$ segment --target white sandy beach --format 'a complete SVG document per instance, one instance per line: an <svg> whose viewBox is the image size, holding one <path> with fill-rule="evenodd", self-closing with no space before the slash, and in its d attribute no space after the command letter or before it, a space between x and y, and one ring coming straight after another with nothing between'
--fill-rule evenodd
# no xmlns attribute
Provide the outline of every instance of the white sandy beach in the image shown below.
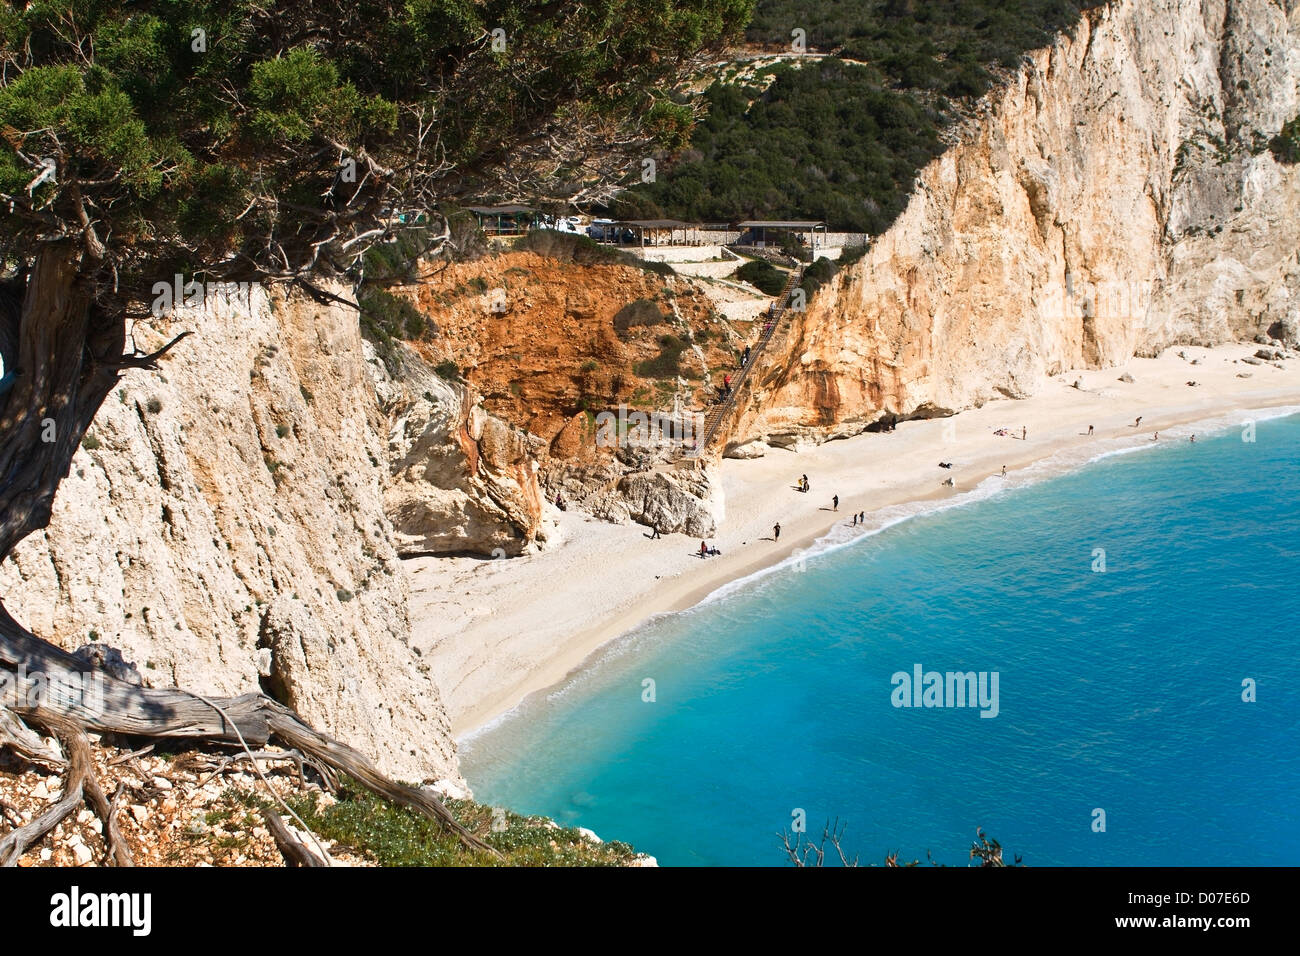
<svg viewBox="0 0 1300 956"><path fill-rule="evenodd" d="M431 666L451 716L455 735L460 738L516 706L526 695L560 682L603 644L656 613L688 608L725 583L782 561L864 510L868 514L903 502L947 498L967 492L1006 466L1010 484L1023 479L1026 467L1050 457L1071 466L1112 447L1149 444L1158 430L1162 441L1189 441L1190 425L1226 415L1247 419L1249 410L1300 405L1300 362L1291 360L1284 369L1234 362L1259 348L1245 343L1213 348L1176 347L1155 359L1137 359L1117 368L1064 372L1029 400L1000 400L947 419L903 423L894 433L861 435L796 452L775 450L762 459L722 462L726 514L713 543L723 556L701 560L698 540L675 534L653 541L643 525L610 525L573 512L559 513L564 543L541 554L506 560L419 558L410 560L414 642ZM812 492L803 495L794 488L799 475L808 474ZM781 541L772 541L772 525L780 521ZM1015 438L993 435L1002 426L1014 432ZM1136 379L1131 385L1117 380L1126 370ZM841 498L838 514L829 510L835 493ZM951 471L938 468L940 460L954 463ZM951 474L954 488L940 484Z"/></svg>

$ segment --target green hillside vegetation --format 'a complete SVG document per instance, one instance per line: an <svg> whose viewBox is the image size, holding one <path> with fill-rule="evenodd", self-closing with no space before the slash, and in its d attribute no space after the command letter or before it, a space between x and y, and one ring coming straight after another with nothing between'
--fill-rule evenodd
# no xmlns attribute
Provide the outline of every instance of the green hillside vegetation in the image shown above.
<svg viewBox="0 0 1300 956"><path fill-rule="evenodd" d="M632 192L651 201L640 213L696 221L733 221L750 218L819 218L847 231L881 231L897 215L918 169L943 150L937 132L943 121L941 114L912 93L884 88L876 71L830 59L800 67L782 64L760 72L773 78L769 89L716 83L705 92L709 113L698 127L691 150L665 176Z"/></svg>
<svg viewBox="0 0 1300 956"><path fill-rule="evenodd" d="M612 208L615 215L709 221L766 218L822 219L838 230L880 233L904 207L919 169L943 150L941 131L994 81L994 69L1015 67L1026 51L1048 44L1056 31L1073 27L1083 9L1097 4L1072 0L940 0L934 2L837 0L759 0L746 37L771 49L789 50L793 29L805 30L809 50L834 53L841 57L769 66L745 80L716 80L704 93L710 114L696 128L689 147L663 166L655 182L631 187Z"/></svg>
<svg viewBox="0 0 1300 956"><path fill-rule="evenodd" d="M1077 23L1082 10L1100 4L1070 0L863 0L759 0L746 36L752 43L788 48L794 28L805 30L809 48L876 65L892 87L936 91L951 97L980 96L994 79L986 67L996 65L1013 69L1026 51L1049 44L1054 34Z"/></svg>

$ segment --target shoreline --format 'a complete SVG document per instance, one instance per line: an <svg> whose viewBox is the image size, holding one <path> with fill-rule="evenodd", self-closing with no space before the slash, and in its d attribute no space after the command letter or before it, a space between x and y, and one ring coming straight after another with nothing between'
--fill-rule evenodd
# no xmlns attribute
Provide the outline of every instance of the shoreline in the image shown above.
<svg viewBox="0 0 1300 956"><path fill-rule="evenodd" d="M679 534L651 542L643 525L609 525L576 513L558 513L563 544L542 553L500 562L473 558L412 558L405 562L411 577L413 643L429 664L447 702L455 739L461 744L502 720L531 694L554 687L591 663L597 651L654 616L683 611L815 547L821 552L873 533L948 500L958 507L980 499L975 493L1006 466L1009 488L1040 479L1025 472L1056 459L1062 475L1104 455L1149 446L1152 432L1178 430L1169 438L1187 441L1187 426L1233 427L1214 420L1254 410L1285 411L1300 404L1300 362L1282 369L1238 363L1258 346L1241 343L1210 348L1177 347L1153 359L1134 359L1113 369L1064 371L1029 399L1001 399L947 418L903 423L893 433L869 433L794 450L774 450L760 459L724 460L720 469L726 512L712 541L723 555L701 561L697 541ZM1202 360L1195 370L1200 387L1186 387L1190 363L1174 352ZM849 530L851 514L866 511L863 530ZM812 491L797 492L793 480L807 472ZM771 520L782 521L782 541L771 541ZM996 427L1015 429L1016 438L993 436ZM840 494L841 511L831 511L830 495ZM1116 381L1127 370L1137 379L1132 385ZM846 529L840 541L827 541L839 525ZM954 462L951 472L937 468L939 460ZM1143 415L1142 428L1131 427L1137 414ZM902 507L909 513L882 518ZM951 474L955 487L940 484Z"/></svg>

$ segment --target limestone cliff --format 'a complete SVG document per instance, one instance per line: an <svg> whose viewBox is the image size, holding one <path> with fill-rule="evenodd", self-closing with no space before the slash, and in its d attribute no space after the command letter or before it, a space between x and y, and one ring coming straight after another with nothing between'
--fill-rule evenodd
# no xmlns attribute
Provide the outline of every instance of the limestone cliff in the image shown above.
<svg viewBox="0 0 1300 956"><path fill-rule="evenodd" d="M207 305L136 326L136 342L150 348L181 327L197 331L172 352L160 373L131 372L104 405L56 498L52 523L44 534L28 539L0 569L0 585L11 613L36 632L72 650L89 642L118 647L148 684L178 685L207 694L234 694L263 688L317 725L375 757L387 771L403 779L459 779L447 718L426 666L409 646L408 586L394 546L394 529L383 508L389 421L379 408L354 310L299 300L287 302L256 290L244 301L209 297Z"/></svg>
<svg viewBox="0 0 1300 956"><path fill-rule="evenodd" d="M404 555L427 553L465 553L518 555L553 538L553 522L547 522L538 477L538 457L545 449L545 441L511 426L485 411L472 387L445 382L412 351L405 348L400 376L392 376L380 361L371 360L370 367L382 409L388 415L387 470L384 505L394 527L396 547Z"/></svg>
<svg viewBox="0 0 1300 956"><path fill-rule="evenodd" d="M923 170L907 209L864 258L822 289L766 353L750 406L734 423L730 444L739 454L754 454L764 438L782 441L856 427L882 414L939 414L1001 396L1020 397L1039 389L1046 376L1073 367L1103 367L1177 343L1218 342L1264 334L1295 339L1300 319L1300 167L1280 166L1263 144L1300 110L1300 5L1278 0L1121 0L1088 13L1073 34L1033 54L1008 84L990 93L951 149Z"/></svg>

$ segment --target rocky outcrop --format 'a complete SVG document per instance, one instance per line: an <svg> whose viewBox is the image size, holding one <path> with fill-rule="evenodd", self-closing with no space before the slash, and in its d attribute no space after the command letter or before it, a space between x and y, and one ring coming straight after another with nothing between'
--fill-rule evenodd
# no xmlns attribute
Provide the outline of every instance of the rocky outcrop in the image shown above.
<svg viewBox="0 0 1300 956"><path fill-rule="evenodd" d="M554 531L543 519L544 507L538 479L538 455L545 451L544 441L512 427L485 411L469 387L444 381L407 349L400 377L394 378L376 358L369 365L383 409L389 417L387 452L388 474L384 494L385 509L393 524L397 549L404 555L435 553L464 553L518 555L547 541Z"/></svg>
<svg viewBox="0 0 1300 956"><path fill-rule="evenodd" d="M667 471L660 470L628 474L620 478L612 492L596 498L590 505L592 513L607 520L621 522L630 520L656 529L662 534L678 532L701 538L712 537L723 518L723 501L716 478L706 471L690 468Z"/></svg>
<svg viewBox="0 0 1300 956"><path fill-rule="evenodd" d="M1035 392L1049 375L1074 367L1104 367L1178 343L1214 343L1267 333L1276 338L1295 337L1300 312L1300 167L1281 166L1264 145L1300 108L1300 6L1269 0L1121 0L1088 13L1073 34L1034 54L1009 84L989 94L955 146L924 169L907 209L861 261L841 273L771 345L755 380L754 400L732 431L734 446L782 433L822 435L839 425L874 421L884 411L909 416L924 405L951 410Z"/></svg>
<svg viewBox="0 0 1300 956"><path fill-rule="evenodd" d="M102 407L55 500L53 519L45 533L27 539L0 568L0 590L11 613L34 631L71 650L89 643L118 649L148 685L176 685L214 696L264 689L293 707L307 720L375 757L388 773L407 780L459 779L447 716L425 665L409 646L408 585L393 544L394 529L384 510L384 469L389 423L376 401L354 310L271 298L256 289L245 302L210 298L207 306L135 325L136 344L151 349L182 327L195 330L154 373L130 372Z"/></svg>

